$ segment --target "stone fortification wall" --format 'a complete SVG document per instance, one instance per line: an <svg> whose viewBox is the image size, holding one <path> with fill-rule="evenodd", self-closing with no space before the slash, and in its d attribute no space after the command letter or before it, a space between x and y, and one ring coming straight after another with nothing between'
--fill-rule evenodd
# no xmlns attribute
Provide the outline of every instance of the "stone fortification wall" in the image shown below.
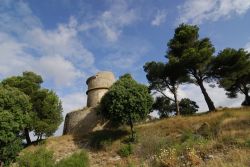
<svg viewBox="0 0 250 167"><path fill-rule="evenodd" d="M65 120L63 132L64 136L66 134L83 135L93 131L102 129L101 120L101 119L97 114L97 112L95 108L87 108L86 106L86 108L68 113L65 118Z"/></svg>
<svg viewBox="0 0 250 167"><path fill-rule="evenodd" d="M96 75L89 78L88 78L86 82L88 86L88 89L86 93L88 95L87 102L87 106L89 107L93 107L97 106L101 99L103 95L107 92L109 87L115 82L115 78L113 73L111 72L105 71L103 72L98 72Z"/></svg>
<svg viewBox="0 0 250 167"><path fill-rule="evenodd" d="M83 108L83 109L71 112L66 115L65 120L63 134L85 135L86 134L93 131L102 129L105 125L105 123L102 123L101 120L100 116L97 115L97 107L103 95L107 92L109 87L115 82L115 78L113 72L104 71L103 72L99 72L94 76L88 78L86 82L88 86L88 89L86 93L88 95L87 102L87 107Z"/></svg>

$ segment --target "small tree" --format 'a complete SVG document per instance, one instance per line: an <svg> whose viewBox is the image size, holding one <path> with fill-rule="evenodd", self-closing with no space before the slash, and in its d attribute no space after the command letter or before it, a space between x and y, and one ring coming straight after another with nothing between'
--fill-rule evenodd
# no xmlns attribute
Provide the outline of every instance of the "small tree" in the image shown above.
<svg viewBox="0 0 250 167"><path fill-rule="evenodd" d="M21 141L22 137L20 135L21 133L29 122L30 120L29 113L31 109L31 105L29 101L29 97L22 92L15 88L7 87L0 86L0 165L2 161L6 164L7 164L14 160L21 148Z"/></svg>
<svg viewBox="0 0 250 167"><path fill-rule="evenodd" d="M250 98L249 94L250 86L250 53L249 53L243 49L236 50L231 48L227 48L220 52L213 62L213 76L218 82L220 86L224 88L228 97L232 98L236 98L238 93L241 93L245 95L245 99L242 103L242 105L250 106Z"/></svg>
<svg viewBox="0 0 250 167"><path fill-rule="evenodd" d="M119 80L114 83L109 90L103 97L101 101L101 115L105 118L111 121L114 125L126 124L130 126L132 140L136 139L134 135L135 134L134 129L134 123L143 119L145 119L151 110L153 100L151 96L148 91L148 88L144 85L138 83L132 78L130 74L126 74L121 76Z"/></svg>
<svg viewBox="0 0 250 167"><path fill-rule="evenodd" d="M174 106L170 104L172 104L170 100L164 96L158 96L157 98L156 96L155 102L153 104L153 109L158 111L158 113L160 117L161 118L165 118L170 116L168 115L170 115L174 112L176 112L175 106L173 107Z"/></svg>
<svg viewBox="0 0 250 167"><path fill-rule="evenodd" d="M179 104L180 106L180 111L181 115L191 115L195 114L198 110L199 106L195 103L197 102L191 100L187 98L183 98L183 100L182 98Z"/></svg>
<svg viewBox="0 0 250 167"><path fill-rule="evenodd" d="M160 97L157 97L153 105L153 109L157 110L160 117L161 118L165 118L170 116L171 115L177 115L176 110L176 105L168 99L163 96L158 96ZM183 98L179 103L180 115L191 115L197 112L199 107L195 102L187 98Z"/></svg>
<svg viewBox="0 0 250 167"><path fill-rule="evenodd" d="M178 96L177 90L178 90L180 84L184 82L188 79L183 68L182 69L183 66L179 63L175 62L174 59L168 59L169 62L165 64L161 62L149 62L144 65L144 71L147 73L146 76L150 85L149 86L150 91L154 91L158 92L164 96L164 97L170 101L174 102L177 115L180 115L179 105ZM173 94L173 98L168 96L165 91L168 90Z"/></svg>

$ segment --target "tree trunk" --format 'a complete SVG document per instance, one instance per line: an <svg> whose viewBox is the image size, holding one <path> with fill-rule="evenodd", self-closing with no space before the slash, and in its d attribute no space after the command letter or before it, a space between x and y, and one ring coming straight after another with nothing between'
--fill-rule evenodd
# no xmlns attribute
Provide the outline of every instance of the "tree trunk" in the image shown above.
<svg viewBox="0 0 250 167"><path fill-rule="evenodd" d="M199 85L203 95L204 95L204 97L210 112L213 111L215 111L216 110L213 102L209 96L203 84L203 81L201 80L196 82L199 84L197 85Z"/></svg>
<svg viewBox="0 0 250 167"><path fill-rule="evenodd" d="M244 106L250 106L250 95L249 97L248 92L244 93L245 95L245 99L243 103L241 104Z"/></svg>
<svg viewBox="0 0 250 167"><path fill-rule="evenodd" d="M135 139L134 133L133 124L131 116L130 117L130 123L131 135L131 139L133 143Z"/></svg>
<svg viewBox="0 0 250 167"><path fill-rule="evenodd" d="M27 144L28 145L32 144L31 143L31 140L29 135L29 131L26 127L24 130L24 131Z"/></svg>
<svg viewBox="0 0 250 167"><path fill-rule="evenodd" d="M174 93L174 97L176 108L176 115L179 116L180 114L179 106L179 102L177 96L177 91L175 87L174 86L173 95Z"/></svg>

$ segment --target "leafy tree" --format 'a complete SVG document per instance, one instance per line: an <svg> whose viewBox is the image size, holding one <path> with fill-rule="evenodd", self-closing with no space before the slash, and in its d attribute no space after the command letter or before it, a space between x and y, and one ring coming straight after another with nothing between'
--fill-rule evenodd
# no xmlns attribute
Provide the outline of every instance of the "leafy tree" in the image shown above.
<svg viewBox="0 0 250 167"><path fill-rule="evenodd" d="M41 77L41 76L38 75L32 72L23 72L23 75L21 76L15 76L4 79L1 83L3 85L8 85L8 86L17 88L21 91L23 92L30 97L31 102L32 101L34 93L41 88L41 85L43 81ZM25 137L28 144L32 143L30 138L29 133L32 129L32 125L30 121L30 124L27 125L24 130ZM34 114L32 110L31 111L30 113L29 113L32 118Z"/></svg>
<svg viewBox="0 0 250 167"><path fill-rule="evenodd" d="M29 101L29 97L22 92L15 88L13 88L6 86L0 86L0 165L2 161L6 164L7 164L14 160L18 152L20 151L21 147L21 137L20 135L23 130L30 120L29 113L31 109L31 105Z"/></svg>
<svg viewBox="0 0 250 167"><path fill-rule="evenodd" d="M172 104L171 101L163 96L158 96L160 97L157 97L153 105L153 109L158 110L158 115L159 113L160 118L165 118L171 116L169 115L177 114L176 111L176 106L173 102ZM180 111L180 115L191 115L197 112L199 107L195 102L187 98L183 98L179 103Z"/></svg>
<svg viewBox="0 0 250 167"><path fill-rule="evenodd" d="M179 104L179 102L177 96L177 91L180 84L186 81L187 81L187 76L186 76L181 64L174 61L174 59L169 59L169 62L165 64L161 62L149 62L144 65L144 71L147 73L146 76L148 80L149 84L149 88L151 91L155 91L160 93L161 94L167 99L170 101L174 102L177 115L180 115ZM167 96L166 91L167 90L168 90L172 93L174 98Z"/></svg>
<svg viewBox="0 0 250 167"><path fill-rule="evenodd" d="M119 80L114 83L109 90L103 97L101 101L101 115L105 118L111 121L114 125L118 125L125 124L129 125L131 129L131 136L134 141L134 123L145 118L151 110L153 100L151 96L148 91L148 88L144 85L138 83L132 78L130 74L126 74L121 76Z"/></svg>
<svg viewBox="0 0 250 167"><path fill-rule="evenodd" d="M166 57L170 59L174 59L181 64L182 64L189 76L191 81L199 86L204 96L206 102L210 111L214 111L215 107L204 86L204 81L209 81L210 68L212 57L213 59L213 54L215 50L209 38L205 38L199 39L199 35L198 33L199 29L197 26L182 24L176 28L174 36L168 43L168 53Z"/></svg>
<svg viewBox="0 0 250 167"><path fill-rule="evenodd" d="M168 115L170 115L174 112L176 111L172 104L170 100L164 96L158 96L157 98L156 96L155 102L153 104L153 109L158 111L158 113L160 117L161 118L165 118L170 116Z"/></svg>
<svg viewBox="0 0 250 167"><path fill-rule="evenodd" d="M33 103L32 101L33 106L33 110L35 114L33 118L34 118L33 128L36 135L40 139L44 136L51 136L55 132L62 121L62 107L61 102L58 97L53 91L49 91L48 89L41 89L36 92L33 98Z"/></svg>
<svg viewBox="0 0 250 167"><path fill-rule="evenodd" d="M198 110L199 106L196 104L197 103L187 98L183 98L183 100L182 98L179 104L180 106L180 111L181 115L190 115L195 114Z"/></svg>
<svg viewBox="0 0 250 167"><path fill-rule="evenodd" d="M17 88L24 93L29 97L32 104L32 110L28 113L32 121L25 127L24 132L27 143L28 144L32 143L29 134L30 131L35 131L35 135L37 135L39 140L43 135L48 136L53 134L59 125L62 120L62 110L61 103L57 95L51 91L46 90L48 89L40 88L43 81L41 76L36 74L32 72L23 72L23 76L14 76L6 79L1 82L1 85L13 87Z"/></svg>
<svg viewBox="0 0 250 167"><path fill-rule="evenodd" d="M226 94L231 98L236 98L238 93L241 93L245 95L245 99L241 105L245 105L249 106L250 104L250 98L249 94L250 86L250 53L249 53L243 49L236 50L231 48L226 48L218 54L218 56L214 59L213 64L213 74L214 78L218 81L219 85L225 89L226 90Z"/></svg>
<svg viewBox="0 0 250 167"><path fill-rule="evenodd" d="M34 101L32 101L33 107L33 113L34 111L33 117L32 130L34 130L36 136L38 136L38 140L42 138L43 136L47 137L51 136L55 132L62 121L63 121L62 112L63 111L61 103L58 96L53 91L45 89L40 89L42 90L37 91L34 96Z"/></svg>

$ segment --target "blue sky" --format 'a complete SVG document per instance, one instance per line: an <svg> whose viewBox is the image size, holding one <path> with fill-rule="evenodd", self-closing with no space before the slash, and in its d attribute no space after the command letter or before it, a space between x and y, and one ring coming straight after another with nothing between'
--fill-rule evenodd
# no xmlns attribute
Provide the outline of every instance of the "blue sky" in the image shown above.
<svg viewBox="0 0 250 167"><path fill-rule="evenodd" d="M158 0L47 0L40 1L35 0L0 0L0 80L9 76L18 75L27 70L35 71L44 78L44 86L54 90L62 99L64 110L64 115L68 112L86 105L86 87L85 80L90 76L101 70L109 70L114 72L117 77L125 73L131 73L138 82L147 83L143 67L146 61L167 61L164 57L168 40L172 37L176 26L182 22L199 25L201 37L209 37L213 43L217 52L226 47L243 48L250 50L250 0L178 0L174 1ZM209 93L216 106L239 106L243 98L241 95L236 99L227 99L223 90L219 88L213 89L206 85ZM198 87L194 85L183 85L179 91L180 97L188 97L197 102L200 107L200 111L206 111L207 107ZM61 133L61 127L57 134Z"/></svg>

